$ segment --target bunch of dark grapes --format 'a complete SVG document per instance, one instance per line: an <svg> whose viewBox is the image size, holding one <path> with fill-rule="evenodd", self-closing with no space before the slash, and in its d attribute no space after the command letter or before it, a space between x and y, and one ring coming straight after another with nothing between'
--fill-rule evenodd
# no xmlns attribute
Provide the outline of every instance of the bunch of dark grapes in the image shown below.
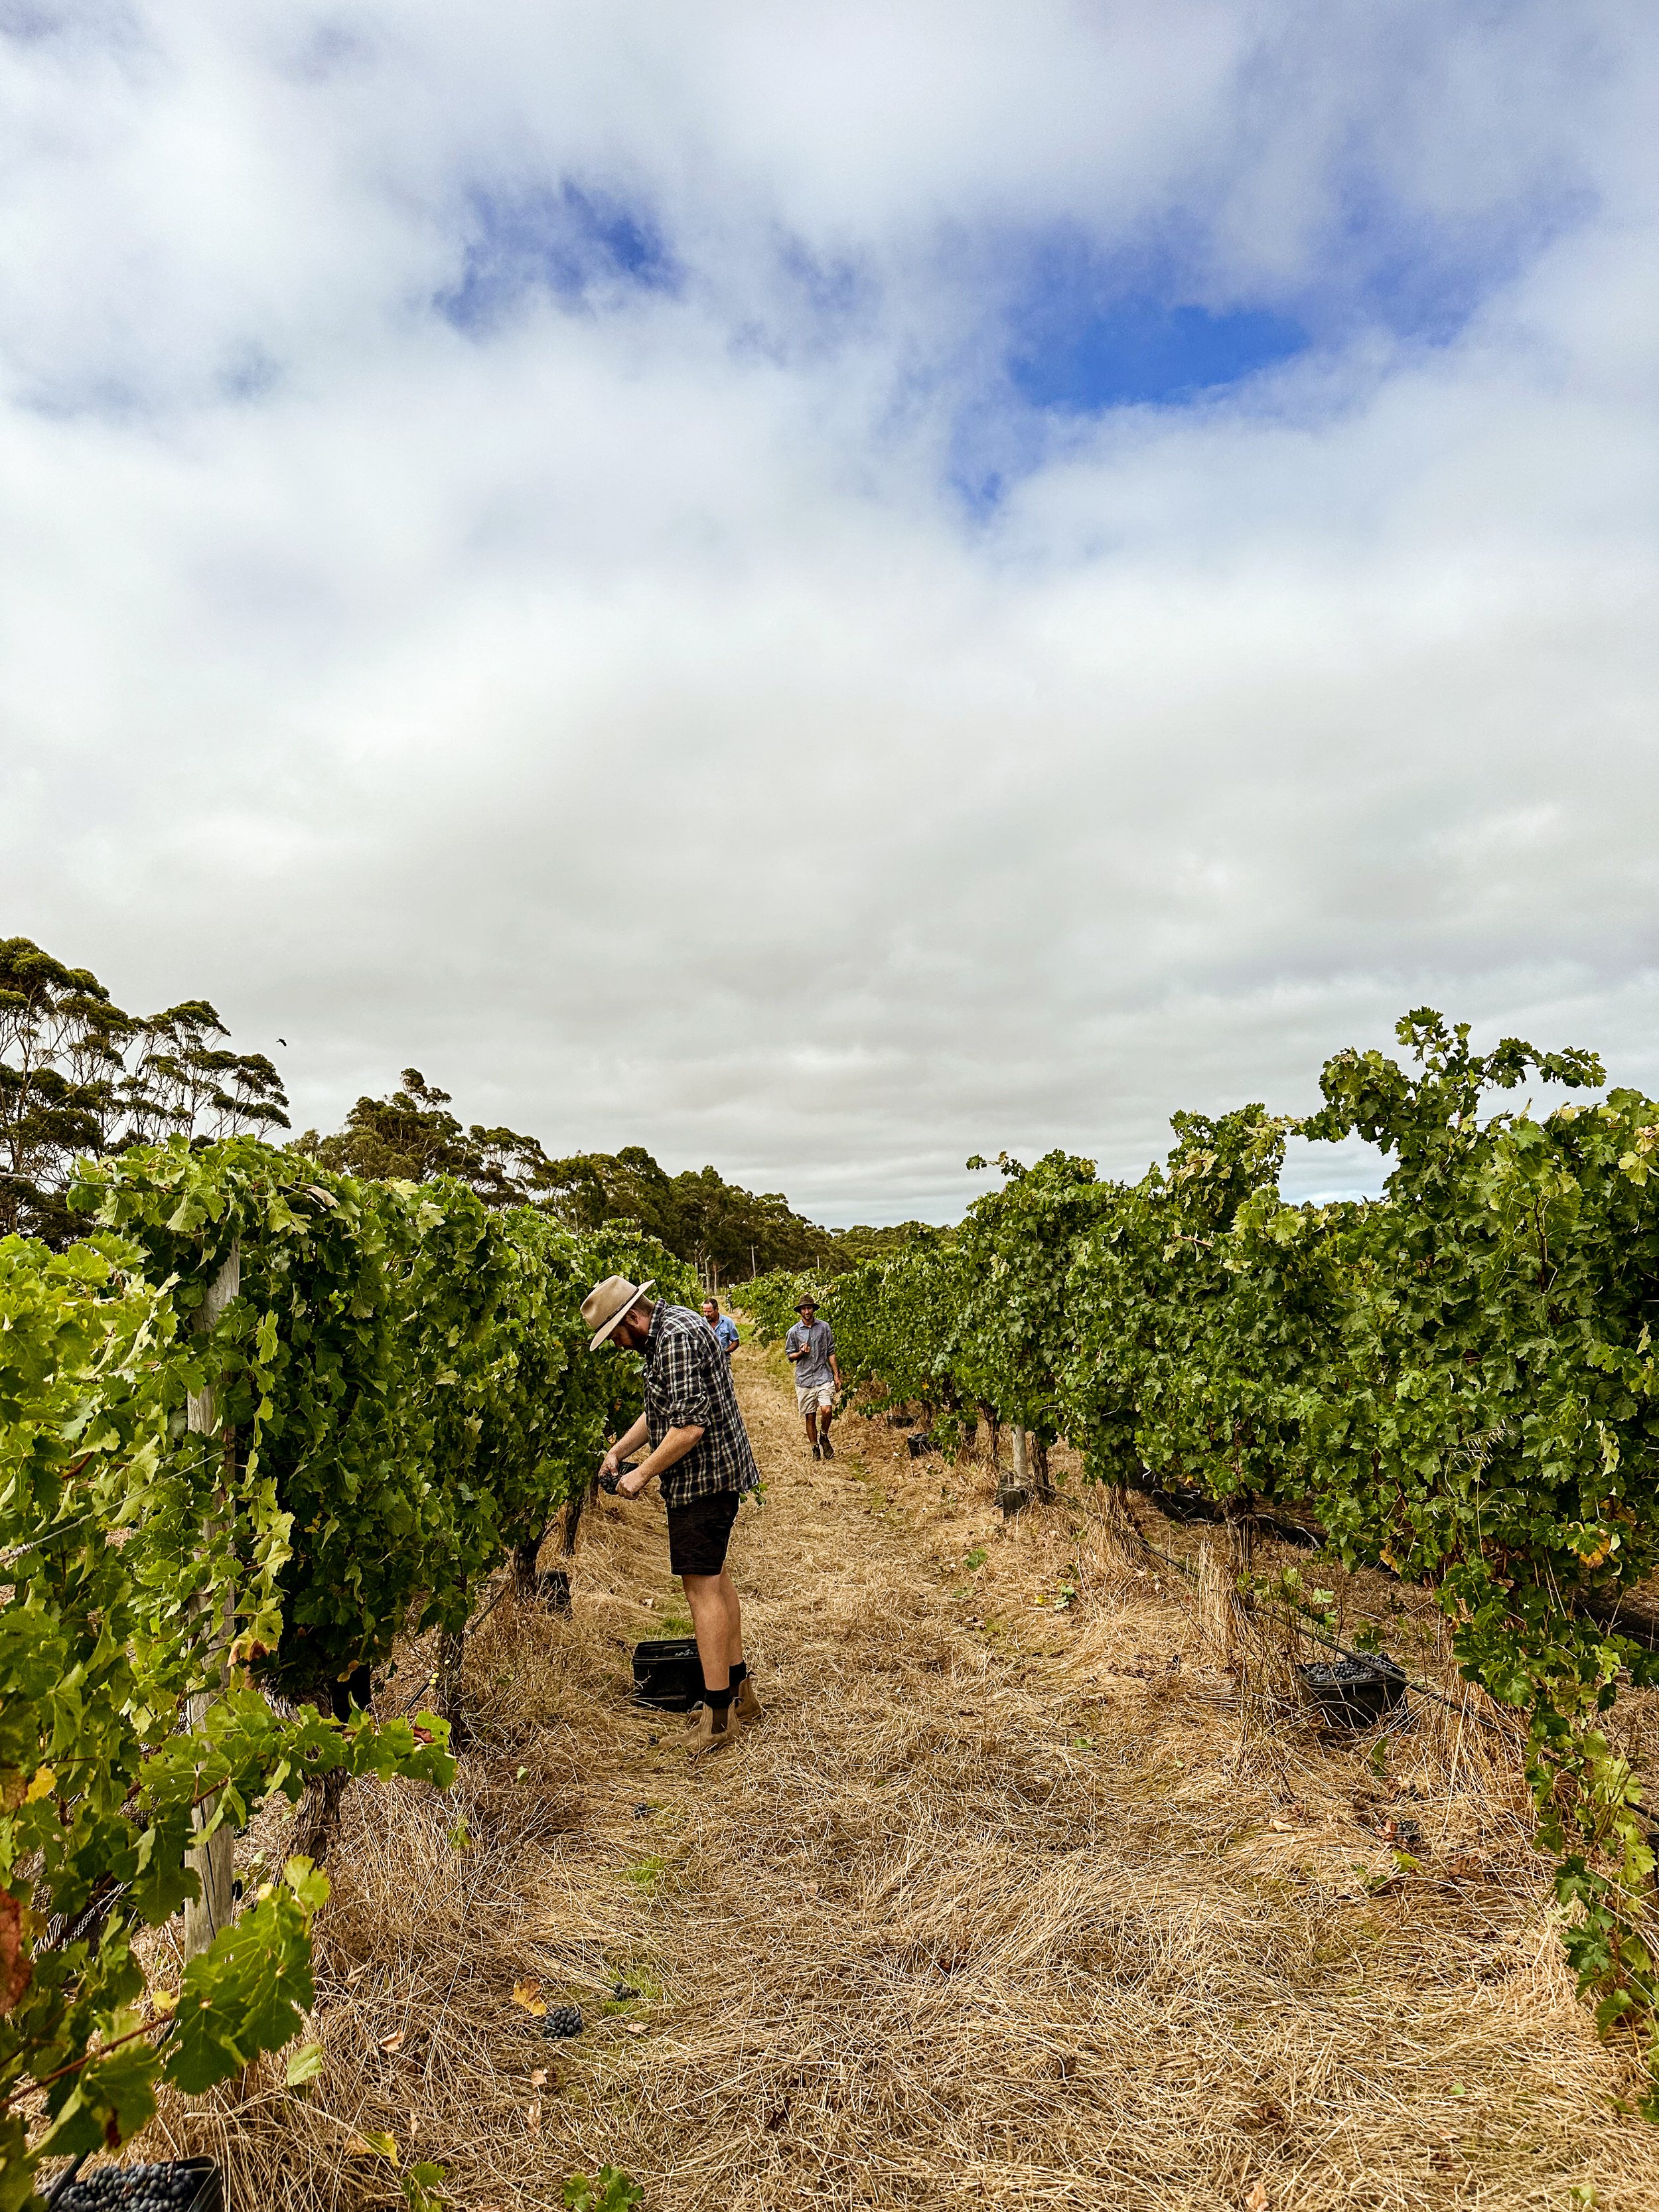
<svg viewBox="0 0 1659 2212"><path fill-rule="evenodd" d="M57 2212L182 2212L185 2206L198 2205L200 2212L222 2201L214 2168L198 2160L102 2167L68 2185L56 2200Z"/></svg>
<svg viewBox="0 0 1659 2212"><path fill-rule="evenodd" d="M543 2033L548 2039L561 2039L576 2036L583 2031L583 2021L580 2008L574 2005L551 2007L543 2019Z"/></svg>

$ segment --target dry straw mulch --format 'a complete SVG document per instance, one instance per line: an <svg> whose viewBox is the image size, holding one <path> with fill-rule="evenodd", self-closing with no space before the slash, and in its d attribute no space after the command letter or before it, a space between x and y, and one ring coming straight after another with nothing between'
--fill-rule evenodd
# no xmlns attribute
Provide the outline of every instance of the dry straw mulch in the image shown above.
<svg viewBox="0 0 1659 2212"><path fill-rule="evenodd" d="M210 2148L227 2161L236 2212L397 2203L391 2169L359 2146L367 2129L448 2167L451 2199L476 2211L557 2204L565 2175L614 2160L645 2184L648 2212L777 2212L846 2207L1193 2208L1659 2207L1659 2132L1614 2109L1632 2076L1572 1997L1510 1753L1463 1717L1427 1711L1389 1744L1382 1773L1359 1747L1327 1743L1273 1695L1271 1664L1242 1685L1206 1644L1182 1577L1123 1546L1087 1498L1067 1497L1003 1524L983 1470L909 1458L894 1430L848 1419L833 1466L811 1462L773 1359L745 1347L738 1373L768 1489L733 1542L765 1719L708 1767L688 1771L674 1716L642 1717L626 1702L631 1644L678 1620L658 1505L601 1506L583 1529L571 1620L507 1601L471 1642L465 1685L474 1736L450 1796L359 1787L348 1799L318 1939L321 2077L295 2093L269 2062L210 2108L171 2109L137 2152ZM525 1981L585 2014L580 2039L551 2043L512 1994ZM1402 1872L1386 1837L1421 1836ZM1435 1656L1427 1631L1403 1654L1421 1667Z"/></svg>

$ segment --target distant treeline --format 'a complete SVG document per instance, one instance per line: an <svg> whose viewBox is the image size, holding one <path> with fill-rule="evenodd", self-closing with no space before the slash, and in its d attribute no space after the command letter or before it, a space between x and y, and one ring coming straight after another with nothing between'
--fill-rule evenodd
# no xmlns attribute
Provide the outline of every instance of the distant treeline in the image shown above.
<svg viewBox="0 0 1659 2212"><path fill-rule="evenodd" d="M251 1132L269 1136L290 1126L282 1079L268 1056L234 1053L216 1010L200 999L146 1017L125 1013L91 970L69 967L24 937L0 940L0 1235L21 1232L60 1248L77 1232L63 1200L74 1158L117 1154L178 1132L197 1143ZM581 1231L616 1219L634 1223L714 1284L780 1269L833 1273L901 1247L916 1226L826 1230L793 1211L782 1193L757 1194L728 1182L712 1166L671 1176L642 1146L552 1158L537 1139L507 1128L465 1124L452 1110L452 1097L410 1067L386 1097L359 1097L337 1133L303 1132L291 1147L329 1169L375 1181L454 1178L495 1209L529 1205Z"/></svg>
<svg viewBox="0 0 1659 2212"><path fill-rule="evenodd" d="M535 1205L577 1231L592 1231L614 1219L632 1222L701 1272L705 1281L722 1283L780 1268L838 1271L902 1244L907 1229L825 1230L793 1211L781 1193L757 1194L727 1181L712 1166L671 1176L643 1146L551 1158L537 1139L508 1129L464 1125L453 1112L450 1095L429 1085L417 1070L404 1069L400 1088L384 1099L361 1097L335 1135L307 1131L296 1147L327 1167L372 1179L405 1178L417 1182L443 1174L471 1184L489 1205Z"/></svg>

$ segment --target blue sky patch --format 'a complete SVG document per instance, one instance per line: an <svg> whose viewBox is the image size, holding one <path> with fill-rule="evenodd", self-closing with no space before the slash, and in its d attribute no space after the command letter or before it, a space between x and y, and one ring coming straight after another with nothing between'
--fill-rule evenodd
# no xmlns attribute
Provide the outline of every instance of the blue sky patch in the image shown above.
<svg viewBox="0 0 1659 2212"><path fill-rule="evenodd" d="M1121 405L1178 403L1234 383L1305 351L1311 340L1298 322L1267 309L1242 308L1218 311L1194 305L1170 305L1143 296L1121 299L1066 319L1054 318L1040 335L1017 334L1008 365L1015 388L1034 405L1075 413L1091 413Z"/></svg>
<svg viewBox="0 0 1659 2212"><path fill-rule="evenodd" d="M479 190L469 196L470 232L462 274L456 284L436 296L437 310L458 328L471 331L491 328L528 295L540 293L571 307L588 304L594 292L629 288L660 292L677 289L681 272L651 214L610 195L565 182L513 195Z"/></svg>
<svg viewBox="0 0 1659 2212"><path fill-rule="evenodd" d="M1328 227L1292 287L1276 296L1219 296L1205 275L1212 262L1201 216L1174 217L1162 239L1112 242L1067 224L1029 235L1017 247L1000 331L1003 368L1016 398L1043 411L1085 416L1128 405L1179 405L1218 392L1316 348L1343 345L1367 329L1412 344L1443 345L1454 340L1486 299L1565 228L1592 211L1587 195L1559 179L1542 180L1523 198L1454 220L1408 206L1376 175L1356 170L1334 182Z"/></svg>

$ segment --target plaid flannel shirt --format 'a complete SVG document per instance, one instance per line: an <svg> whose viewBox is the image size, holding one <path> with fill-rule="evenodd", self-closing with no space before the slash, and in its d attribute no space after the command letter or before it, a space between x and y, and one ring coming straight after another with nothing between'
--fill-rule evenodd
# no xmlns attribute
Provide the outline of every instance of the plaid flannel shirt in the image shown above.
<svg viewBox="0 0 1659 2212"><path fill-rule="evenodd" d="M725 1349L701 1314L660 1300L656 1304L642 1357L645 1407L650 1445L654 1449L672 1427L701 1426L704 1433L689 1454L659 1477L665 1504L673 1508L726 1491L743 1492L758 1486L760 1477L742 1419Z"/></svg>

